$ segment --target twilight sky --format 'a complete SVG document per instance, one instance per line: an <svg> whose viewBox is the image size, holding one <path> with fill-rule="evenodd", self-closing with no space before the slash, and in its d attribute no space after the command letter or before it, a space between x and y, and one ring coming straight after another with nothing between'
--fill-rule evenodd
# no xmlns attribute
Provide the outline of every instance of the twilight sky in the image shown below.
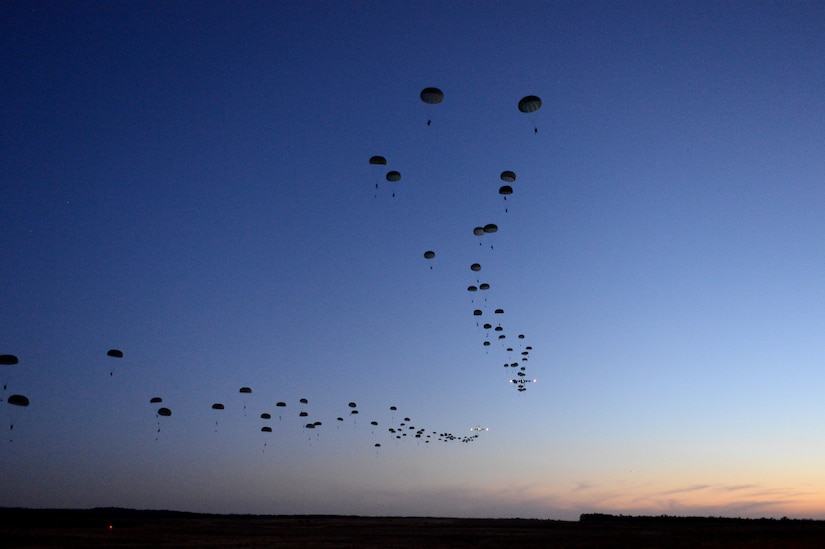
<svg viewBox="0 0 825 549"><path fill-rule="evenodd" d="M825 518L825 101L825 5L815 2L500 2L316 2L5 2L0 19L0 353L18 356L19 364L1 366L0 506L57 507L113 506L232 513L312 513L576 519L581 512ZM502 170L515 171L514 193L505 201L498 193ZM543 98L539 112L519 113L517 100L532 93ZM424 104L418 93L430 85L444 90L442 104ZM514 362L526 365L527 391L516 391ZM474 236L473 227L498 224L498 233ZM31 399L26 408L6 402L15 393ZM384 180L388 169L403 174L396 184ZM387 166L369 165L371 155L386 156ZM487 282L487 292L466 289Z"/></svg>

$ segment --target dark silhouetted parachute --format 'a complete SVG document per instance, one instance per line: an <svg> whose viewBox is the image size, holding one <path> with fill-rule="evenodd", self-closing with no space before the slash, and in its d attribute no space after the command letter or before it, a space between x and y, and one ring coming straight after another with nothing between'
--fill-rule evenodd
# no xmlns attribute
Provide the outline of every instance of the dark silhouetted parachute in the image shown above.
<svg viewBox="0 0 825 549"><path fill-rule="evenodd" d="M307 417L308 415L309 414L305 411L301 411L299 414L299 417Z"/></svg>
<svg viewBox="0 0 825 549"><path fill-rule="evenodd" d="M18 364L19 361L17 356L9 354L0 355L0 365L13 365Z"/></svg>
<svg viewBox="0 0 825 549"><path fill-rule="evenodd" d="M369 164L374 165L386 165L387 161L385 157L379 155L375 155L369 158Z"/></svg>
<svg viewBox="0 0 825 549"><path fill-rule="evenodd" d="M378 422L376 421L371 421L371 425L376 426L378 425Z"/></svg>
<svg viewBox="0 0 825 549"><path fill-rule="evenodd" d="M473 292L478 291L478 287L474 286L476 285L470 285L472 286L468 286L467 290L471 292Z"/></svg>
<svg viewBox="0 0 825 549"><path fill-rule="evenodd" d="M478 309L477 309L473 311L474 316L482 316L482 310Z"/></svg>
<svg viewBox="0 0 825 549"><path fill-rule="evenodd" d="M286 403L284 402L277 402L276 405L278 407L286 407Z"/></svg>
<svg viewBox="0 0 825 549"><path fill-rule="evenodd" d="M241 393L249 394L253 392L252 391L251 388L247 387L241 387L239 391Z"/></svg>
<svg viewBox="0 0 825 549"><path fill-rule="evenodd" d="M475 272L477 272L481 270L481 266L479 263L475 263L471 265L470 269Z"/></svg>
<svg viewBox="0 0 825 549"><path fill-rule="evenodd" d="M511 195L513 194L513 190L511 186L507 185L506 185L499 187L499 194L504 196Z"/></svg>
<svg viewBox="0 0 825 549"><path fill-rule="evenodd" d="M423 89L420 93L420 97L423 102L430 104L438 104L442 102L444 98L444 94L440 89L433 87L428 87Z"/></svg>
<svg viewBox="0 0 825 549"><path fill-rule="evenodd" d="M424 257L427 259L433 259L435 256L435 252L433 251L427 251L424 253Z"/></svg>
<svg viewBox="0 0 825 549"><path fill-rule="evenodd" d="M308 404L308 400L306 398L302 398L298 401L303 404Z"/></svg>
<svg viewBox="0 0 825 549"><path fill-rule="evenodd" d="M484 226L483 231L486 233L494 233L498 231L498 226L494 224L491 223Z"/></svg>
<svg viewBox="0 0 825 549"><path fill-rule="evenodd" d="M540 109L542 104L541 99L536 96L531 95L522 98L518 103L518 110L523 113L532 113ZM534 133L538 132L537 126L534 126Z"/></svg>
<svg viewBox="0 0 825 549"><path fill-rule="evenodd" d="M157 413L159 416L168 417L172 415L172 411L168 408L164 407L162 407L158 409Z"/></svg>
<svg viewBox="0 0 825 549"><path fill-rule="evenodd" d="M500 177L501 180L507 183L511 183L515 182L516 178L516 174L512 171L508 170L504 170L506 171L501 172Z"/></svg>
<svg viewBox="0 0 825 549"><path fill-rule="evenodd" d="M268 420L271 419L271 415L268 413L262 413L260 417L262 418L260 419L264 419Z"/></svg>
<svg viewBox="0 0 825 549"><path fill-rule="evenodd" d="M397 409L397 407L395 406L390 406L390 410L392 411L396 411Z"/></svg>
<svg viewBox="0 0 825 549"><path fill-rule="evenodd" d="M522 97L522 99L518 103L518 111L525 113L531 113L536 111L541 108L542 102L540 98L533 95Z"/></svg>
<svg viewBox="0 0 825 549"><path fill-rule="evenodd" d="M493 312L496 314L503 314L504 312L504 310L502 309L497 309Z"/></svg>
<svg viewBox="0 0 825 549"><path fill-rule="evenodd" d="M224 410L225 408L225 406L221 403L215 403L212 405L212 409L219 410Z"/></svg>
<svg viewBox="0 0 825 549"><path fill-rule="evenodd" d="M473 230L473 234L477 236L483 236L485 233L485 229L482 227L475 227Z"/></svg>
<svg viewBox="0 0 825 549"><path fill-rule="evenodd" d="M397 182L401 180L401 176L400 172L396 171L392 170L394 171L389 171L386 175L386 180L392 182Z"/></svg>
<svg viewBox="0 0 825 549"><path fill-rule="evenodd" d="M18 394L14 394L7 398L7 402L12 405L25 407L29 406L29 399L25 396Z"/></svg>
<svg viewBox="0 0 825 549"><path fill-rule="evenodd" d="M120 350L116 349L111 349L107 352L107 356L118 358L122 358L124 353Z"/></svg>
<svg viewBox="0 0 825 549"><path fill-rule="evenodd" d="M150 399L150 403L160 403L162 402L162 398L160 397L154 397Z"/></svg>
<svg viewBox="0 0 825 549"><path fill-rule="evenodd" d="M358 405L354 402L351 402L347 405L351 408L356 408L357 406Z"/></svg>
<svg viewBox="0 0 825 549"><path fill-rule="evenodd" d="M490 289L490 285L487 283L483 283L479 285L479 290L486 290Z"/></svg>
<svg viewBox="0 0 825 549"><path fill-rule="evenodd" d="M268 426L265 426L261 427L261 432L272 432L272 428Z"/></svg>

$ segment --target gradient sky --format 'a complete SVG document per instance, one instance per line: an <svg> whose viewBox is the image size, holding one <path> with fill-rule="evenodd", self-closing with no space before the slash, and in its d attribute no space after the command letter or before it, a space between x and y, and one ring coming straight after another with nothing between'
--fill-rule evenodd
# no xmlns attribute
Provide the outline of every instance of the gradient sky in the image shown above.
<svg viewBox="0 0 825 549"><path fill-rule="evenodd" d="M312 513L576 519L581 512L825 518L825 101L825 5L815 2L410 2L117 2L5 2L0 17L0 297L0 353L19 356L19 365L0 366L5 399L16 392L30 397L27 409L0 403L0 506L57 507L113 506L232 513ZM499 342L485 349L467 285L489 281L486 307L504 307L500 320L510 340L521 332L532 346L528 373L539 381L518 394ZM467 436L476 425L490 428L471 443L393 439L385 429L406 417L418 428ZM506 203L496 192L503 169L516 171L515 192ZM377 153L403 176L394 186L367 159ZM276 400L289 403L270 433L260 433L262 411L277 415ZM542 96L542 109L526 116L516 102L529 93ZM427 106L418 95L428 85L444 90L444 103ZM324 422L315 432L303 428L298 398L308 398L309 419ZM157 419L153 396L161 396L174 415ZM496 222L500 232L478 239L472 228ZM109 348L123 349L122 360L105 356Z"/></svg>

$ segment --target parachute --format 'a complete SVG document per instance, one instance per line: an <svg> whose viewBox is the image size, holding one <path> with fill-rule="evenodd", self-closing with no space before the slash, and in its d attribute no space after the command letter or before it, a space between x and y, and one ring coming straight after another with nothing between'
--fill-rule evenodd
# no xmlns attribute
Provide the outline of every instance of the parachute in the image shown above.
<svg viewBox="0 0 825 549"><path fill-rule="evenodd" d="M440 89L433 87L428 87L423 89L420 93L420 97L423 102L430 104L438 104L442 102L444 98L444 94Z"/></svg>
<svg viewBox="0 0 825 549"><path fill-rule="evenodd" d="M429 259L433 259L435 256L435 252L431 251L426 251L424 254L424 258Z"/></svg>
<svg viewBox="0 0 825 549"><path fill-rule="evenodd" d="M488 290L490 287L491 286L487 283L483 283L479 285L479 289L482 290Z"/></svg>
<svg viewBox="0 0 825 549"><path fill-rule="evenodd" d="M219 403L215 403L212 405L212 409L219 410L224 410L225 408L223 404Z"/></svg>
<svg viewBox="0 0 825 549"><path fill-rule="evenodd" d="M386 175L386 180L392 182L396 182L401 180L401 176L400 172L393 170L394 171L389 171Z"/></svg>
<svg viewBox="0 0 825 549"><path fill-rule="evenodd" d="M387 161L385 157L377 155L370 157L369 162L369 164L374 165L386 165Z"/></svg>
<svg viewBox="0 0 825 549"><path fill-rule="evenodd" d="M276 405L278 407L286 407L286 403L284 402L277 402Z"/></svg>
<svg viewBox="0 0 825 549"><path fill-rule="evenodd" d="M478 288L474 285L470 285L472 286L468 286L467 290L471 292L474 292L478 290Z"/></svg>
<svg viewBox="0 0 825 549"><path fill-rule="evenodd" d="M500 177L501 180L507 183L511 183L515 182L516 178L516 174L512 171L508 170L504 170L506 171L501 172Z"/></svg>
<svg viewBox="0 0 825 549"><path fill-rule="evenodd" d="M308 400L306 398L302 398L298 401L303 404L308 404Z"/></svg>
<svg viewBox="0 0 825 549"><path fill-rule="evenodd" d="M160 403L162 402L162 398L160 397L154 397L150 399L150 403Z"/></svg>
<svg viewBox="0 0 825 549"><path fill-rule="evenodd" d="M253 392L252 391L251 388L247 387L241 387L239 391L241 393L249 394Z"/></svg>
<svg viewBox="0 0 825 549"><path fill-rule="evenodd" d="M305 411L301 411L299 414L299 417L307 417L308 415L309 414Z"/></svg>
<svg viewBox="0 0 825 549"><path fill-rule="evenodd" d="M536 111L541 108L542 102L540 98L533 95L522 97L522 99L518 103L518 111L525 113L531 113Z"/></svg>
<svg viewBox="0 0 825 549"><path fill-rule="evenodd" d="M356 408L357 406L358 405L354 402L351 402L347 405L351 408Z"/></svg>
<svg viewBox="0 0 825 549"><path fill-rule="evenodd" d="M508 185L504 185L499 188L499 194L505 196L514 194L513 193L513 189L512 187Z"/></svg>
<svg viewBox="0 0 825 549"><path fill-rule="evenodd" d="M478 309L477 309L473 311L474 316L482 316L482 310Z"/></svg>
<svg viewBox="0 0 825 549"><path fill-rule="evenodd" d="M272 432L272 428L268 426L265 426L261 427L261 432Z"/></svg>
<svg viewBox="0 0 825 549"><path fill-rule="evenodd" d="M116 349L111 349L107 352L107 356L118 358L122 358L124 353L120 350Z"/></svg>
<svg viewBox="0 0 825 549"><path fill-rule="evenodd" d="M9 354L0 355L0 365L13 365L18 364L19 361L17 356Z"/></svg>
<svg viewBox="0 0 825 549"><path fill-rule="evenodd" d="M486 233L494 233L498 231L498 226L494 224L490 223L492 224L488 224L483 227L483 232Z"/></svg>
<svg viewBox="0 0 825 549"><path fill-rule="evenodd" d="M8 397L7 402L12 405L20 406L24 407L29 406L29 400L26 396L15 394Z"/></svg>
<svg viewBox="0 0 825 549"><path fill-rule="evenodd" d="M481 266L479 263L475 263L471 265L470 269L475 272L477 272L481 270Z"/></svg>
<svg viewBox="0 0 825 549"><path fill-rule="evenodd" d="M271 419L271 415L268 413L262 413L260 417L267 420Z"/></svg>
<svg viewBox="0 0 825 549"><path fill-rule="evenodd" d="M170 409L165 407L162 407L158 409L157 413L159 416L168 417L172 415L172 413Z"/></svg>

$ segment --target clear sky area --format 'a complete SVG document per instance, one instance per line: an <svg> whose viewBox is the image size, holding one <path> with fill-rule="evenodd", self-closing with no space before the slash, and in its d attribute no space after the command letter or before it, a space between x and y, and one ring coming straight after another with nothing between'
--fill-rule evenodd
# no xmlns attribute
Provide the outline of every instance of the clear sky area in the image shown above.
<svg viewBox="0 0 825 549"><path fill-rule="evenodd" d="M581 512L825 518L825 4L816 2L25 2L3 2L0 20L0 354L8 355L0 367L0 506L87 508L109 506L225 513L408 515L576 519ZM521 113L518 102L527 95L541 98L540 109Z"/></svg>

